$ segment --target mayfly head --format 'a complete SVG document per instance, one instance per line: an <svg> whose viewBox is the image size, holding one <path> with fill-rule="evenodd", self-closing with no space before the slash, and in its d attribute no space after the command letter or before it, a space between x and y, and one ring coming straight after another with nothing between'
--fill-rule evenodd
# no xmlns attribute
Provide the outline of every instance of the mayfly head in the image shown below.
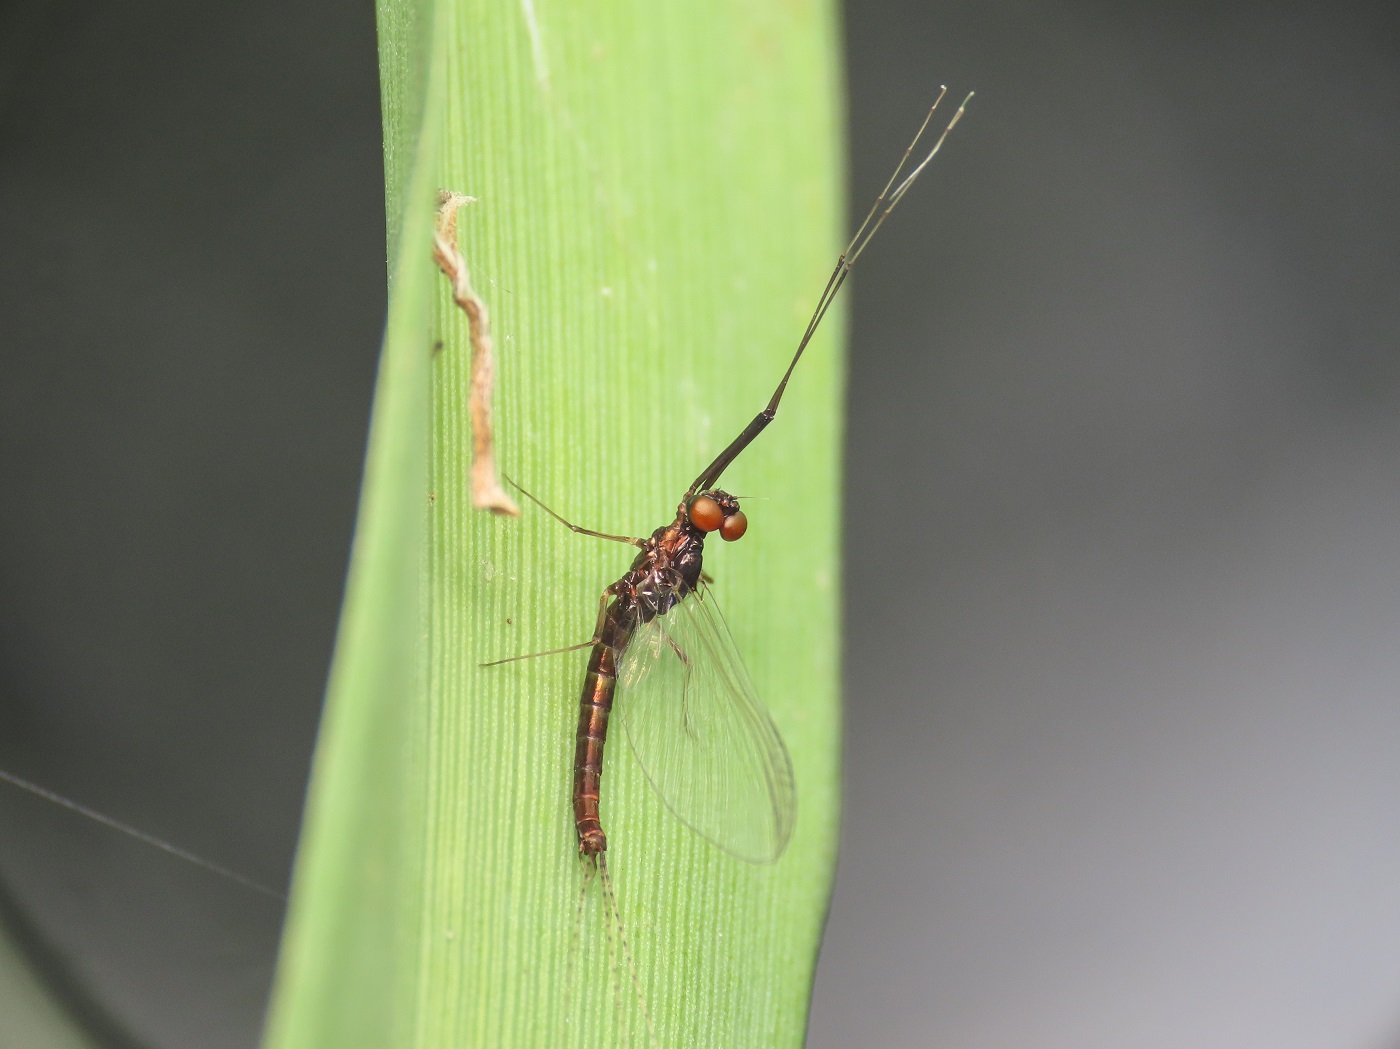
<svg viewBox="0 0 1400 1049"><path fill-rule="evenodd" d="M739 505L737 498L721 490L716 489L699 495L690 500L687 511L691 524L704 533L718 532L724 541L736 541L746 533L747 520Z"/></svg>

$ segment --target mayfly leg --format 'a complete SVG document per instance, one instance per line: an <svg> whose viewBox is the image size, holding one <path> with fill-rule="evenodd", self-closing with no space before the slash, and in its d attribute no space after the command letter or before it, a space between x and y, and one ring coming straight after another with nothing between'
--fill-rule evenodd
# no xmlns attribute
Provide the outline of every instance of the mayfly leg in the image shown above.
<svg viewBox="0 0 1400 1049"><path fill-rule="evenodd" d="M482 668L490 667L528 659L576 651L593 646L601 639L605 621L608 601L615 594L611 586L600 595L599 614L593 637L586 641L556 649L514 656L477 664Z"/></svg>
<svg viewBox="0 0 1400 1049"><path fill-rule="evenodd" d="M947 89L943 87L916 135L903 155L899 164L844 252L842 258L844 269L848 272L885 220L894 209L912 184L940 151L945 141L962 117L974 93L968 93L929 151L914 169L891 192L890 187L898 178L928 126ZM882 204L888 203L876 219Z"/></svg>
<svg viewBox="0 0 1400 1049"><path fill-rule="evenodd" d="M505 480L552 517L574 532L606 540L618 542L638 547L644 546L644 541L638 538L609 534L585 528L569 521L503 473Z"/></svg>
<svg viewBox="0 0 1400 1049"><path fill-rule="evenodd" d="M610 586L601 593L598 618L593 636L586 641L555 649L515 656L477 664L483 668L528 659L576 651L594 646L603 636L608 601L616 592ZM576 533L639 547L645 546L644 541L640 539L604 533L582 527L569 521L521 486L503 472L503 477L509 484L555 519Z"/></svg>
<svg viewBox="0 0 1400 1049"><path fill-rule="evenodd" d="M791 376L856 261L908 189L937 154L948 136L961 118L973 93L968 94L927 154L902 181L898 181L929 125L947 89L943 87L884 187L838 260L819 298L818 303L798 344L795 353L767 405L721 453L708 465L687 490L685 501L717 484L722 473L774 418Z"/></svg>

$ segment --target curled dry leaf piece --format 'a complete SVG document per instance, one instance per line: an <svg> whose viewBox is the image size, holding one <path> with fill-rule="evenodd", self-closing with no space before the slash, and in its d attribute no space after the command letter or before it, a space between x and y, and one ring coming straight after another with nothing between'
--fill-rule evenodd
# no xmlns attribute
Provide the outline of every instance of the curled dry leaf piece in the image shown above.
<svg viewBox="0 0 1400 1049"><path fill-rule="evenodd" d="M519 509L501 487L494 458L491 402L494 386L494 354L487 307L472 287L466 262L457 244L457 211L476 199L462 194L440 189L433 250L434 260L451 283L453 299L467 316L471 347L469 409L472 434L472 459L470 473L472 507L510 516L519 516Z"/></svg>

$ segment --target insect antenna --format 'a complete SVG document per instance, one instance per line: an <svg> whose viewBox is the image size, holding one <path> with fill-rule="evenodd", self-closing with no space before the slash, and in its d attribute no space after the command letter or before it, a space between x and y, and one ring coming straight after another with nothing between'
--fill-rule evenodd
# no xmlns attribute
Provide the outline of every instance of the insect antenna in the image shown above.
<svg viewBox="0 0 1400 1049"><path fill-rule="evenodd" d="M288 899L285 893L188 851L64 796L0 769L0 781L83 816L93 821L257 893L285 903Z"/></svg>
<svg viewBox="0 0 1400 1049"><path fill-rule="evenodd" d="M970 91L923 159L900 182L900 177L928 127L947 90L945 85L939 93L891 176L838 260L827 282L791 361L768 404L695 480L685 496L687 500L698 492L713 487L724 470L758 435L774 417L787 385L799 361L856 261L913 183L938 153L944 142L962 117L973 95Z"/></svg>

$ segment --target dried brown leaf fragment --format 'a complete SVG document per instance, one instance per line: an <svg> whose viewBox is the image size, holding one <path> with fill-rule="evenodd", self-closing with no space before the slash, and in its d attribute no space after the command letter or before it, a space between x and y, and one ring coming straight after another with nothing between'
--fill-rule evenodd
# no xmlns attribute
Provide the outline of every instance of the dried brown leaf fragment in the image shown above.
<svg viewBox="0 0 1400 1049"><path fill-rule="evenodd" d="M457 243L457 213L461 207L474 202L475 198L440 188L433 249L434 260L451 284L453 300L467 316L471 351L468 407L472 434L472 451L470 473L471 506L510 516L519 516L520 510L501 487L495 462L492 414L492 400L495 378L495 363L488 308L472 286L466 261Z"/></svg>

